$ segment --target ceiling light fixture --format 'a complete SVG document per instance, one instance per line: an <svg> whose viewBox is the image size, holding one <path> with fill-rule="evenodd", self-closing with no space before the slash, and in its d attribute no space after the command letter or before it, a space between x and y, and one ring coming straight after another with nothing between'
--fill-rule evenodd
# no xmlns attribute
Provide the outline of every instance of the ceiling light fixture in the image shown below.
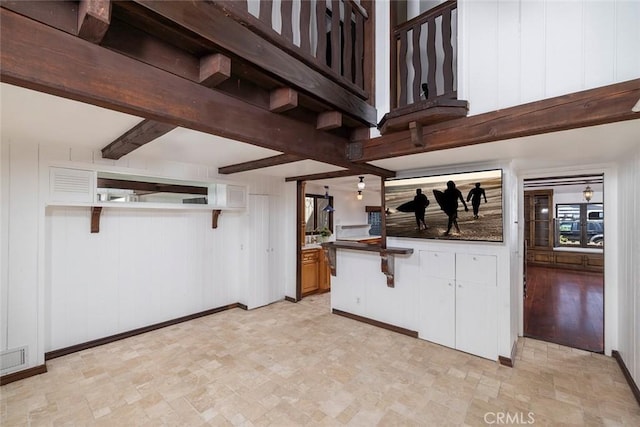
<svg viewBox="0 0 640 427"><path fill-rule="evenodd" d="M361 191L365 189L364 176L359 176L359 180L360 180L357 185L358 190Z"/></svg>
<svg viewBox="0 0 640 427"><path fill-rule="evenodd" d="M586 201L589 202L592 198L594 193L593 192L593 191L589 185L587 185L587 186L583 191L583 195Z"/></svg>
<svg viewBox="0 0 640 427"><path fill-rule="evenodd" d="M327 204L322 210L322 211L329 212L333 212L336 210L331 206L330 201L330 197L328 192L329 186L324 186L325 190L325 194L324 198L327 200Z"/></svg>
<svg viewBox="0 0 640 427"><path fill-rule="evenodd" d="M363 195L361 190L360 189L357 193L357 200L361 200L363 199Z"/></svg>

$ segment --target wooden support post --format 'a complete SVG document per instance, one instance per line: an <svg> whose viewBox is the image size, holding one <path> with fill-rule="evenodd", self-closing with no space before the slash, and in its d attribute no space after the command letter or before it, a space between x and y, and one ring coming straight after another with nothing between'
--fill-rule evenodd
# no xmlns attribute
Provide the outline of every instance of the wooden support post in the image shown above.
<svg viewBox="0 0 640 427"><path fill-rule="evenodd" d="M415 147L423 147L425 146L423 138L423 133L422 124L415 121L409 122L409 126L411 137L411 141Z"/></svg>
<svg viewBox="0 0 640 427"><path fill-rule="evenodd" d="M342 114L337 111L327 111L318 115L316 129L319 130L329 130L341 127L342 125Z"/></svg>
<svg viewBox="0 0 640 427"><path fill-rule="evenodd" d="M210 88L214 87L226 80L231 76L231 59L224 55L218 53L200 57L199 83Z"/></svg>
<svg viewBox="0 0 640 427"><path fill-rule="evenodd" d="M100 219L101 215L102 207L92 207L91 210L91 219L90 232L93 233L99 233L100 229Z"/></svg>
<svg viewBox="0 0 640 427"><path fill-rule="evenodd" d="M297 91L287 87L276 89L270 92L270 103L269 108L271 112L279 113L290 110L298 106L298 95Z"/></svg>
<svg viewBox="0 0 640 427"><path fill-rule="evenodd" d="M221 210L212 210L212 229L216 229L218 226L218 219L221 212Z"/></svg>

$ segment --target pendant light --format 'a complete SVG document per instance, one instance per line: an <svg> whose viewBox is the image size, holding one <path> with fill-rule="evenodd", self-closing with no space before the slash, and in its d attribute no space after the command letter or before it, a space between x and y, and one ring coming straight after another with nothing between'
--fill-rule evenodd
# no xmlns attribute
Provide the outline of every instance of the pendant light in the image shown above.
<svg viewBox="0 0 640 427"><path fill-rule="evenodd" d="M336 210L331 206L329 196L330 198L328 191L329 187L328 186L324 186L325 190L325 194L324 198L327 200L327 204L322 210L326 212L333 212Z"/></svg>
<svg viewBox="0 0 640 427"><path fill-rule="evenodd" d="M357 193L357 200L361 200L363 199L363 195L361 190L360 189Z"/></svg>
<svg viewBox="0 0 640 427"><path fill-rule="evenodd" d="M358 190L361 191L365 189L364 176L359 176L359 180L360 180L357 185Z"/></svg>
<svg viewBox="0 0 640 427"><path fill-rule="evenodd" d="M587 185L587 186L583 191L583 195L586 201L589 202L592 198L594 193L593 192L593 191L589 185Z"/></svg>

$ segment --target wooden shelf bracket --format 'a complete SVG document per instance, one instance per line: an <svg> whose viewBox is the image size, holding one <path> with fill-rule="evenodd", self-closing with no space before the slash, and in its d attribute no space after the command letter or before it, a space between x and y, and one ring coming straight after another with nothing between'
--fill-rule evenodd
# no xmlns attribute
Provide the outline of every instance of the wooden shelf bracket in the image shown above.
<svg viewBox="0 0 640 427"><path fill-rule="evenodd" d="M93 233L99 233L100 229L100 220L102 209L102 207L97 207L93 206L92 208L91 206L91 221L90 232Z"/></svg>
<svg viewBox="0 0 640 427"><path fill-rule="evenodd" d="M217 229L218 225L218 220L220 213L221 215L221 210L217 209L216 210L212 210L212 229Z"/></svg>

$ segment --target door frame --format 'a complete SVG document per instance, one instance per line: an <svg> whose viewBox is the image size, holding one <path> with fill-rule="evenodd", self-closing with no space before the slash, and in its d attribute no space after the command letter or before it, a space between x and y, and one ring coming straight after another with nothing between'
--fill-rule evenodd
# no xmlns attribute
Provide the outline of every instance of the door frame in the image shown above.
<svg viewBox="0 0 640 427"><path fill-rule="evenodd" d="M604 290L603 294L604 326L604 354L611 356L611 351L618 348L618 314L619 310L618 297L619 292L618 283L618 270L614 261L618 258L618 244L620 233L616 219L619 214L617 167L612 164L603 164L599 165L571 165L561 168L519 170L517 174L518 208L517 216L518 220L518 273L517 277L518 315L518 336L524 336L524 297L523 293L524 273L524 179L544 178L545 176L566 177L588 174L603 174L603 206L607 213L604 218L605 235L604 254Z"/></svg>

